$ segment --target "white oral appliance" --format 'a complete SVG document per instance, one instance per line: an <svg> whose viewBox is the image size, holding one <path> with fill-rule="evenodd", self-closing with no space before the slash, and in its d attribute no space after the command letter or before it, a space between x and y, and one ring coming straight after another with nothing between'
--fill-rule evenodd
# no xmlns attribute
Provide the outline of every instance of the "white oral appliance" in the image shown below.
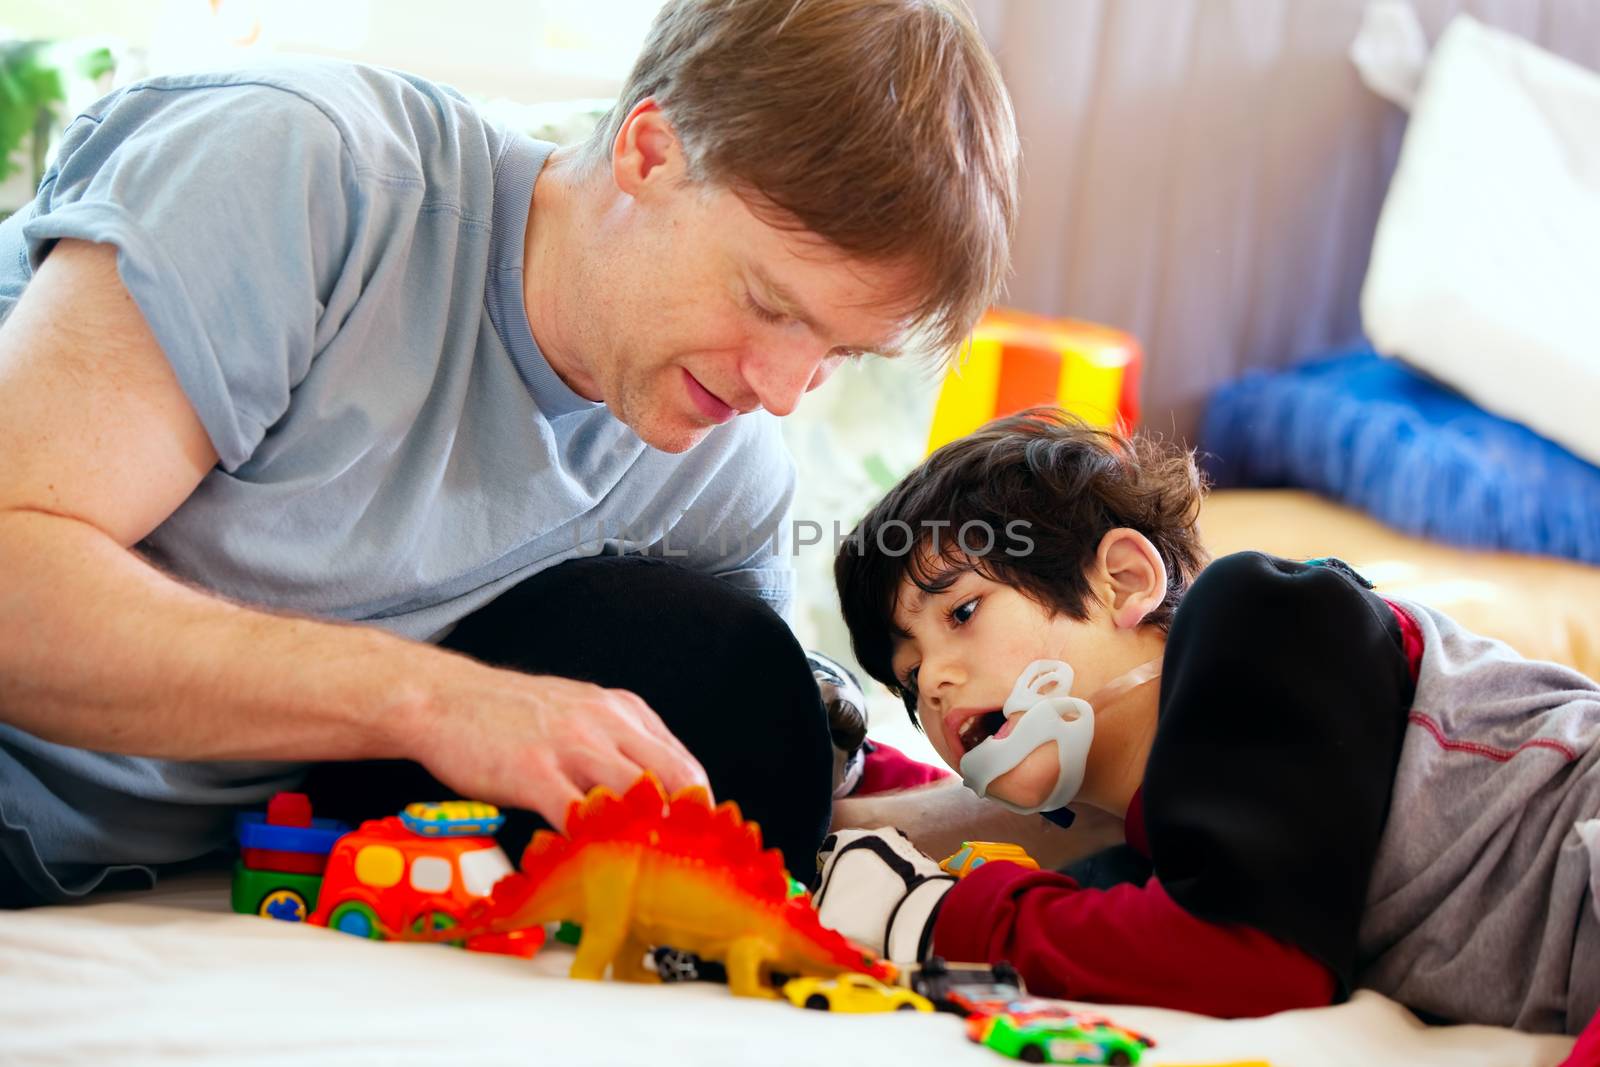
<svg viewBox="0 0 1600 1067"><path fill-rule="evenodd" d="M1024 712L1014 728L1004 737L989 737L962 757L959 768L965 785L974 792L1022 815L1064 808L1081 788L1094 730L1094 709L1087 701L1070 695L1074 677L1073 667L1061 660L1038 660L1029 664L1018 678L1001 712L1009 719L1016 712ZM987 794L993 781L1019 766L1036 748L1055 741L1060 770L1054 788L1039 806L1023 807Z"/></svg>
<svg viewBox="0 0 1600 1067"><path fill-rule="evenodd" d="M990 737L976 746L959 761L964 784L975 793L1022 815L1056 810L1070 803L1081 789L1094 733L1095 703L1104 706L1161 674L1162 661L1159 657L1135 667L1107 683L1088 700L1070 695L1074 679L1073 667L1061 660L1036 660L1021 672L1001 712L1009 719L1017 712L1024 713L1005 737ZM1021 764L1036 749L1055 741L1059 766L1055 787L1038 806L1023 807L988 794L989 785Z"/></svg>

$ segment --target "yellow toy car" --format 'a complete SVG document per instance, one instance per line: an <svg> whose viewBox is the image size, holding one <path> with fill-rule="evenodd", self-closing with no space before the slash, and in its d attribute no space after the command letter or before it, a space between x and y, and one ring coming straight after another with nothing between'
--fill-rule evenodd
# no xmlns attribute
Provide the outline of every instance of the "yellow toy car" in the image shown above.
<svg viewBox="0 0 1600 1067"><path fill-rule="evenodd" d="M1012 862L1029 869L1038 869L1039 865L1019 846L1003 842L965 841L958 852L939 863L942 870L959 878L963 878L985 863L998 860Z"/></svg>
<svg viewBox="0 0 1600 1067"><path fill-rule="evenodd" d="M928 999L907 989L888 986L864 974L846 974L834 979L805 977L789 980L782 988L783 995L794 1005L810 1009L851 1013L865 1013L895 1011L910 1011L933 1012L933 1005Z"/></svg>

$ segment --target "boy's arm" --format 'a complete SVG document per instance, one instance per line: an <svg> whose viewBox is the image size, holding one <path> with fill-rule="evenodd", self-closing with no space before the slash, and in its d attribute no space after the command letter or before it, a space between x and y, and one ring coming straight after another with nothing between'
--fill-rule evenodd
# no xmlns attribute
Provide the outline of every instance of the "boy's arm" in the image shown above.
<svg viewBox="0 0 1600 1067"><path fill-rule="evenodd" d="M1143 1004L1226 1017L1255 1016L1331 1003L1338 989L1332 971L1301 950L1250 927L1200 920L1174 902L1156 878L1103 890L1082 888L1071 877L1000 861L987 863L956 882L897 830L839 831L824 842L822 875L814 898L822 922L899 963L937 955L956 961L1011 962L1034 994L1098 1002Z"/></svg>
<svg viewBox="0 0 1600 1067"><path fill-rule="evenodd" d="M979 868L946 892L934 922L931 951L950 960L1012 962L1034 994L1096 1002L1151 1005L1223 1017L1247 1017L1332 1003L1337 985L1331 971L1301 950L1246 926L1218 924L1199 919L1179 907L1154 877L1141 886L1130 883L1105 890L1084 889L1067 876L996 861Z"/></svg>
<svg viewBox="0 0 1600 1067"><path fill-rule="evenodd" d="M1122 823L1112 816L1084 806L1070 831L1037 816L1015 814L978 797L953 778L926 786L895 793L838 799L834 804L832 829L897 827L922 851L938 859L954 854L966 840L1002 841L1016 844L1046 868L1056 868L1122 841Z"/></svg>

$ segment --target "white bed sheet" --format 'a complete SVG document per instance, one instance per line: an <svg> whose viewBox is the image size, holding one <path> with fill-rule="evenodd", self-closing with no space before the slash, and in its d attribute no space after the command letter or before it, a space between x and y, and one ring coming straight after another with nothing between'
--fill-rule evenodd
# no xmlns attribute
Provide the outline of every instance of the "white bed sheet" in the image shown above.
<svg viewBox="0 0 1600 1067"><path fill-rule="evenodd" d="M372 943L320 929L231 914L224 876L200 875L172 880L153 893L110 896L91 904L0 914L0 1064L95 1064L195 1063L327 1065L439 1063L512 1064L819 1065L997 1065L1007 1061L967 1041L955 1016L834 1016L730 996L722 985L644 986L565 979L571 951L556 944L530 962L431 946ZM1343 1067L1392 1064L1407 1067L1553 1067L1573 1042L1484 1027L1427 1028L1383 996L1363 992L1346 1005L1235 1023L1134 1006L1105 1008L1114 1018L1157 1039L1146 1064L1266 1060L1276 1067Z"/></svg>

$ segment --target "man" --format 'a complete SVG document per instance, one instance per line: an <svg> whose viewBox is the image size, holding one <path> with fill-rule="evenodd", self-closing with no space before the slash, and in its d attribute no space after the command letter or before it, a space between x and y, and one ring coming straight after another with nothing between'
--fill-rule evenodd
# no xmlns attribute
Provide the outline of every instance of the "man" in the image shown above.
<svg viewBox="0 0 1600 1067"><path fill-rule="evenodd" d="M805 657L778 617L790 594L779 544L794 476L774 424L846 359L924 340L948 350L998 290L1015 210L1015 125L994 65L957 0L674 0L661 13L615 109L588 145L559 150L489 126L452 92L393 72L326 64L160 79L115 93L72 123L36 200L0 229L0 902L60 901L194 859L226 843L231 813L301 781L309 764L335 760L316 788L338 814L378 814L430 787L534 812L559 825L568 802L596 784L622 788L644 769L738 800L798 870L813 856L829 818L828 730Z"/></svg>

